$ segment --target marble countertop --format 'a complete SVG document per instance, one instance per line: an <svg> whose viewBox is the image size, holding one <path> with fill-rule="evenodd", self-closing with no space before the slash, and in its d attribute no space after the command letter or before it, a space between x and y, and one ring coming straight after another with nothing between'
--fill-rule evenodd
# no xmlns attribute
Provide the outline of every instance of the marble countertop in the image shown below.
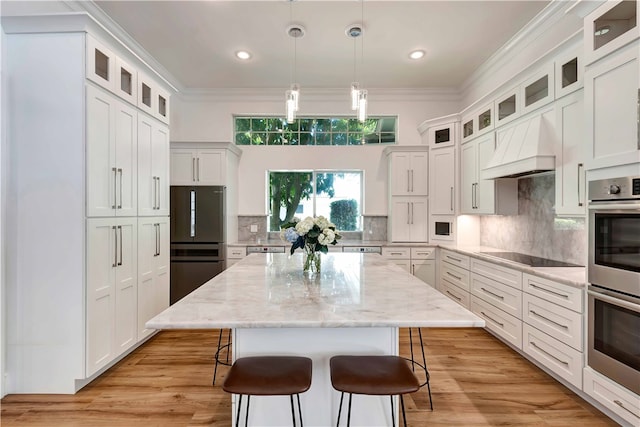
<svg viewBox="0 0 640 427"><path fill-rule="evenodd" d="M160 329L257 328L307 327L337 328L342 327L484 327L485 321L464 308L396 265L375 254L330 253L322 256L322 272L313 276L302 273L303 254L253 254L246 257L146 323L147 328Z"/></svg>
<svg viewBox="0 0 640 427"><path fill-rule="evenodd" d="M411 242L404 243L392 242L380 240L373 240L369 241L363 240L353 240L341 239L337 245L334 246L337 248L343 247L364 246L397 247L437 247L437 244L421 243L409 243ZM290 243L277 239L259 239L254 241L236 241L238 242L228 244L228 246L282 246L289 247Z"/></svg>
<svg viewBox="0 0 640 427"><path fill-rule="evenodd" d="M511 268L540 277L578 288L584 288L586 281L586 267L533 267L523 264L503 259L479 252L500 252L504 250L482 246L460 246L439 244L439 248L450 250L495 264Z"/></svg>

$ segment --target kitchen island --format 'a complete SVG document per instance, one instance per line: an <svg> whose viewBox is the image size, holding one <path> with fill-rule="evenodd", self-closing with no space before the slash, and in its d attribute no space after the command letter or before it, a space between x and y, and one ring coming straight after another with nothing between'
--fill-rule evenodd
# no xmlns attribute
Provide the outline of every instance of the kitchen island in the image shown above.
<svg viewBox="0 0 640 427"><path fill-rule="evenodd" d="M148 322L147 327L157 329L192 329L233 328L233 358L264 354L285 355L303 355L311 358L314 364L312 386L301 398L305 424L311 426L335 425L340 394L332 389L329 376L329 358L337 354L398 354L398 327L484 327L484 321L420 280L376 254L331 253L323 256L321 272L309 275L302 272L303 254L252 254L205 284ZM252 399L249 424L265 426L291 425L290 409L287 397L264 397ZM389 425L392 421L387 397L357 396L353 400L352 425Z"/></svg>

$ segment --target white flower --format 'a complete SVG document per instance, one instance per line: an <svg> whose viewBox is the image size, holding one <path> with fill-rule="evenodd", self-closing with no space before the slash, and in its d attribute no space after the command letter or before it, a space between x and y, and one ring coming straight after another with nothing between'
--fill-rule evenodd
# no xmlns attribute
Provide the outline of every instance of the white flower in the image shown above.
<svg viewBox="0 0 640 427"><path fill-rule="evenodd" d="M297 233L302 236L306 235L309 231L313 228L314 224L313 218L309 217L308 217L303 220L297 223L295 227Z"/></svg>
<svg viewBox="0 0 640 427"><path fill-rule="evenodd" d="M323 232L318 237L318 242L322 245L328 245L333 243L335 239L335 234L332 229L327 228L323 230Z"/></svg>
<svg viewBox="0 0 640 427"><path fill-rule="evenodd" d="M321 230L323 230L329 227L330 223L324 216L320 216L316 218L315 223L320 229Z"/></svg>

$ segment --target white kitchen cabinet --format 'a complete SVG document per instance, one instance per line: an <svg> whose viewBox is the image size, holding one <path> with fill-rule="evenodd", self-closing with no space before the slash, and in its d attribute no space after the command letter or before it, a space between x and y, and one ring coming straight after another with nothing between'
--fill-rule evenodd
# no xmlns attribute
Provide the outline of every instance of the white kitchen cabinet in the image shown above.
<svg viewBox="0 0 640 427"><path fill-rule="evenodd" d="M87 291L86 300L87 314L86 349L86 376L90 376L137 343L137 223L136 218L94 218L87 220Z"/></svg>
<svg viewBox="0 0 640 427"><path fill-rule="evenodd" d="M495 117L495 126L501 126L519 117L521 112L522 107L520 101L521 97L519 87L517 86L504 92L496 98L494 103Z"/></svg>
<svg viewBox="0 0 640 427"><path fill-rule="evenodd" d="M578 47L562 54L555 59L555 98L557 100L568 94L580 89L583 87L584 63L583 51L582 46Z"/></svg>
<svg viewBox="0 0 640 427"><path fill-rule="evenodd" d="M121 58L116 56L115 67L115 84L114 91L116 94L135 106L137 103L137 70Z"/></svg>
<svg viewBox="0 0 640 427"><path fill-rule="evenodd" d="M461 165L460 169L461 195L460 211L464 214L495 214L510 215L517 214L517 180L486 180L480 179L480 172L490 160L495 150L495 136L493 132L463 144L461 148Z"/></svg>
<svg viewBox="0 0 640 427"><path fill-rule="evenodd" d="M438 290L461 305L468 309L470 308L470 274L469 270L470 262L470 257L448 250L442 249L439 251L437 275Z"/></svg>
<svg viewBox="0 0 640 427"><path fill-rule="evenodd" d="M640 37L640 28L638 24L638 16L640 16L640 3L635 0L611 0L604 3L584 18L583 32L585 59L586 66L610 54Z"/></svg>
<svg viewBox="0 0 640 427"><path fill-rule="evenodd" d="M138 141L137 145L138 155L138 215L143 216L169 215L169 127L141 112L138 116Z"/></svg>
<svg viewBox="0 0 640 427"><path fill-rule="evenodd" d="M522 321L511 315L499 309L480 298L472 294L470 303L471 311L485 320L486 328L506 342L519 349L522 349Z"/></svg>
<svg viewBox="0 0 640 427"><path fill-rule="evenodd" d="M226 257L225 268L227 269L229 268L244 258L247 254L247 250L246 246L227 245L226 252Z"/></svg>
<svg viewBox="0 0 640 427"><path fill-rule="evenodd" d="M102 89L87 85L86 90L87 121L86 126L87 150L87 215L93 217L120 216L135 216L137 212L137 113L135 109Z"/></svg>
<svg viewBox="0 0 640 427"><path fill-rule="evenodd" d="M382 249L381 256L391 262L400 267L407 272L411 273L411 249L408 247L383 247Z"/></svg>
<svg viewBox="0 0 640 427"><path fill-rule="evenodd" d="M438 148L450 147L455 146L456 141L458 140L457 136L458 122L453 122L439 125L434 125L427 130L428 134L428 144L431 150Z"/></svg>
<svg viewBox="0 0 640 427"><path fill-rule="evenodd" d="M171 185L224 185L226 177L225 150L221 149L207 149L173 148L171 151Z"/></svg>
<svg viewBox="0 0 640 427"><path fill-rule="evenodd" d="M586 366L583 371L583 378L584 382L583 389L587 394L625 421L631 426L637 426L640 419L640 396L623 387L596 371Z"/></svg>
<svg viewBox="0 0 640 427"><path fill-rule="evenodd" d="M393 152L390 155L389 169L391 196L418 195L426 196L428 193L428 152L426 151L410 152L403 151Z"/></svg>
<svg viewBox="0 0 640 427"><path fill-rule="evenodd" d="M587 169L593 169L623 165L640 162L640 148L638 144L638 98L640 42L635 41L588 67L584 76L584 98L586 115L585 122L585 144L587 148Z"/></svg>
<svg viewBox="0 0 640 427"><path fill-rule="evenodd" d="M167 92L163 90L157 82L146 74L141 72L138 73L137 102L138 108L148 114L165 123L169 123L169 96Z"/></svg>
<svg viewBox="0 0 640 427"><path fill-rule="evenodd" d="M586 153L584 147L584 114L583 91L579 91L557 100L555 105L556 113L556 132L558 144L556 151L556 176L555 209L556 214L560 216L585 216L586 196L585 167Z"/></svg>
<svg viewBox="0 0 640 427"><path fill-rule="evenodd" d="M430 176L429 180L430 186L430 210L431 214L455 214L455 201L456 197L455 184L455 175L456 171L455 162L455 147L448 147L436 150L431 150L430 154L431 158Z"/></svg>
<svg viewBox="0 0 640 427"><path fill-rule="evenodd" d="M549 302L541 298L525 293L522 302L523 321L552 337L568 345L581 352L583 351L583 318L581 313L577 313Z"/></svg>
<svg viewBox="0 0 640 427"><path fill-rule="evenodd" d="M391 204L390 229L388 230L390 241L395 242L425 242L428 240L427 219L427 205L428 199L425 197L392 197Z"/></svg>
<svg viewBox="0 0 640 427"><path fill-rule="evenodd" d="M113 92L116 84L116 55L111 49L91 35L87 33L86 40L86 46L87 50L86 57L86 77L107 90Z"/></svg>
<svg viewBox="0 0 640 427"><path fill-rule="evenodd" d="M520 96L522 104L521 109L521 114L524 115L534 110L554 101L555 97L555 68L553 62L549 62L527 79L520 84L521 89Z"/></svg>
<svg viewBox="0 0 640 427"><path fill-rule="evenodd" d="M468 141L493 130L495 125L494 120L494 106L492 102L463 115L462 118L462 141Z"/></svg>
<svg viewBox="0 0 640 427"><path fill-rule="evenodd" d="M507 313L519 319L522 317L522 293L520 289L516 289L500 282L473 272L471 275L471 280L470 285L472 294L480 298Z"/></svg>
<svg viewBox="0 0 640 427"><path fill-rule="evenodd" d="M411 265L410 272L415 276L419 278L424 282L434 288L437 288L436 275L436 264L434 248L411 248Z"/></svg>
<svg viewBox="0 0 640 427"><path fill-rule="evenodd" d="M138 341L152 334L155 330L146 328L145 323L169 306L169 252L170 248L169 229L169 217L164 215L159 217L150 217L138 218L138 288L137 327Z"/></svg>

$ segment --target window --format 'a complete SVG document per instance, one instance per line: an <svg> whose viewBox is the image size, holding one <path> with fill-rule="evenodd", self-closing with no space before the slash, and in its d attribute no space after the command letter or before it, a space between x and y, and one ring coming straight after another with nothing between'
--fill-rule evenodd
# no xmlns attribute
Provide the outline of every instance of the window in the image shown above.
<svg viewBox="0 0 640 427"><path fill-rule="evenodd" d="M239 145L343 145L390 144L396 144L396 117L371 117L361 124L357 119L344 117L299 118L289 125L284 118L277 117L247 117L235 116L234 121L235 143Z"/></svg>
<svg viewBox="0 0 640 427"><path fill-rule="evenodd" d="M362 225L361 215L362 209L362 189L363 175L362 171L269 171L270 231L280 231L280 226L296 217L303 219L308 216L324 216L336 225L337 229L341 231L362 231Z"/></svg>

